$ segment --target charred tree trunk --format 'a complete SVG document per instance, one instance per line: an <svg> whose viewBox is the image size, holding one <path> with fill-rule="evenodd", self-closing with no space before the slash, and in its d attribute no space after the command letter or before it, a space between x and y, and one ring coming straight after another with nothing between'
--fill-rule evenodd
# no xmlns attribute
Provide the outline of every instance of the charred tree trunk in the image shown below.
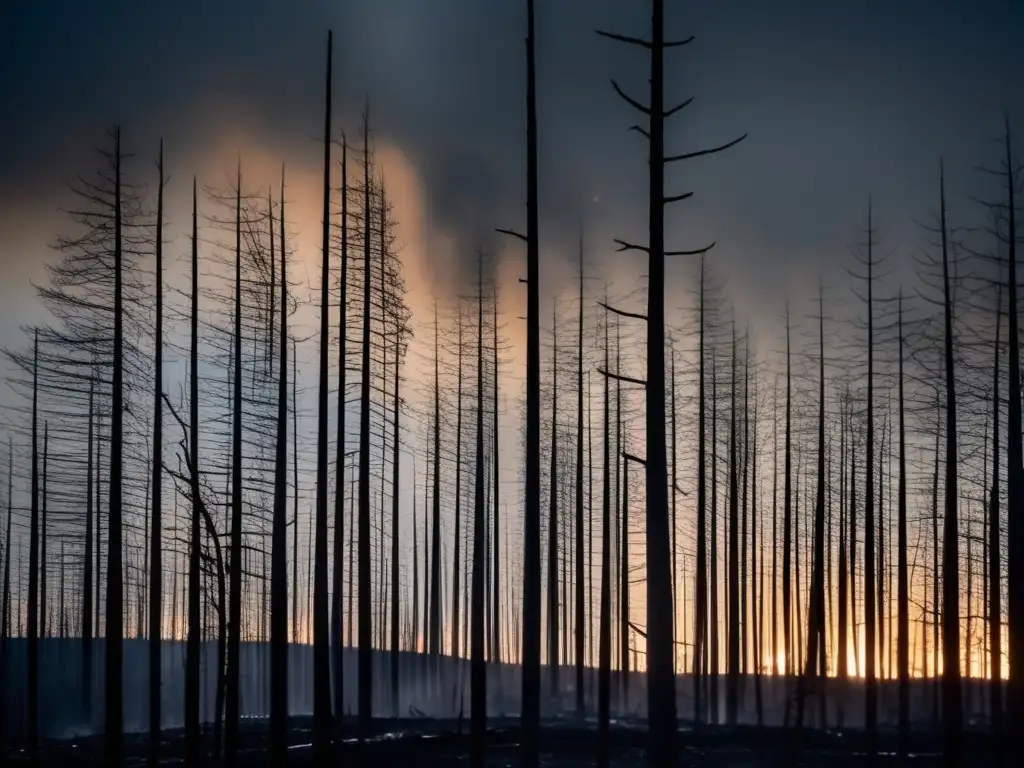
<svg viewBox="0 0 1024 768"><path fill-rule="evenodd" d="M712 723L719 723L719 690L720 666L718 612L718 478L718 442L717 419L718 410L717 391L717 359L713 351L711 378L712 385L711 406L712 433L711 446L711 483L710 562L710 613L709 617L710 633L710 690L709 701Z"/></svg>
<svg viewBox="0 0 1024 768"><path fill-rule="evenodd" d="M821 684L825 676L825 538L825 392L824 363L824 317L823 294L819 295L819 391L817 483L814 516L812 574L808 614L809 618L807 652L803 675L805 687L812 677L817 678L817 683ZM799 696L797 723L802 726L805 696Z"/></svg>
<svg viewBox="0 0 1024 768"><path fill-rule="evenodd" d="M740 639L739 550L739 506L737 428L738 417L736 387L736 344L735 321L733 321L732 340L730 439L729 446L729 493L728 612L728 641L726 719L728 725L735 726L737 722L739 691Z"/></svg>
<svg viewBox="0 0 1024 768"><path fill-rule="evenodd" d="M452 589L451 593L452 607L451 654L453 658L459 658L460 620L459 600L461 596L460 587L460 551L462 526L461 519L462 485L462 400L463 384L462 380L463 362L463 322L460 306L458 322L457 351L456 423L455 480L455 492L452 571Z"/></svg>
<svg viewBox="0 0 1024 768"><path fill-rule="evenodd" d="M191 768L199 765L201 760L200 703L200 662L201 618L200 572L201 534L199 506L196 483L193 488L191 519L188 583L188 631L186 653L185 707L185 763ZM198 468L199 459L198 342L198 248L196 183L194 178L193 183L191 276L191 339L189 373L190 380L189 389L191 455Z"/></svg>
<svg viewBox="0 0 1024 768"><path fill-rule="evenodd" d="M337 408L336 462L335 479L331 643L333 653L332 678L334 693L335 730L337 737L341 730L344 708L343 620L342 616L344 553L344 494L346 439L346 420L347 335L348 287L348 192L347 169L347 142L343 135L341 170L341 274L339 290L339 348Z"/></svg>
<svg viewBox="0 0 1024 768"><path fill-rule="evenodd" d="M313 694L313 748L316 762L321 765L326 761L331 741L331 691L328 602L328 539L327 512L328 477L328 397L329 393L328 372L329 333L330 187L331 108L332 86L332 51L333 35L329 30L327 50L323 174L322 253L320 295L320 339L317 434L317 476L315 523L314 581Z"/></svg>
<svg viewBox="0 0 1024 768"><path fill-rule="evenodd" d="M523 732L522 768L536 768L539 760L540 666L540 476L539 451L527 451L525 462L524 534L523 555L523 586L521 727ZM527 0L527 166L527 342L526 445L539 446L540 434L539 248L536 85L535 64L534 0Z"/></svg>
<svg viewBox="0 0 1024 768"><path fill-rule="evenodd" d="M485 592L484 575L486 547L484 501L485 469L484 453L483 338L483 302L482 257L481 253L478 278L477 389L476 428L476 449L472 567L471 602L471 764L475 768L482 768L485 761L487 705L484 625L485 612L484 601Z"/></svg>
<svg viewBox="0 0 1024 768"><path fill-rule="evenodd" d="M235 234L235 272L232 410L231 509L229 595L230 612L227 657L227 684L225 742L225 755L228 766L233 766L237 762L240 707L240 669L242 573L242 345L241 304L242 300L241 269L241 164L239 160L236 183Z"/></svg>
<svg viewBox="0 0 1024 768"><path fill-rule="evenodd" d="M372 715L372 593L370 537L371 512L370 481L371 355L371 229L372 219L370 197L369 118L368 107L364 117L364 168L363 191L364 196L363 277L363 308L361 366L358 498L358 641L359 651L358 696L359 727L361 736L368 732Z"/></svg>
<svg viewBox="0 0 1024 768"><path fill-rule="evenodd" d="M903 343L903 305L901 292L898 307L898 351L899 449L897 570L898 574L898 593L897 597L898 623L897 670L899 682L899 753L904 759L907 754L910 725L910 668L909 639L909 587L907 565L907 490L904 406Z"/></svg>
<svg viewBox="0 0 1024 768"><path fill-rule="evenodd" d="M584 505L583 472L584 445L583 438L583 403L584 399L583 380L584 293L583 284L583 248L581 234L580 252L577 369L577 430L576 453L575 502L576 523L575 532L575 632L574 640L575 664L576 713L578 718L584 715L584 654L586 634L584 611Z"/></svg>
<svg viewBox="0 0 1024 768"><path fill-rule="evenodd" d="M152 519L150 532L149 619L149 725L148 758L151 767L158 763L161 726L161 659L163 594L162 579L162 465L163 461L162 400L163 370L163 190L164 186L163 143L161 139L158 163L157 217L156 226L155 255L156 311L154 365L153 438L151 496ZM90 436L88 443L90 475L91 462L92 393L90 392L89 426ZM91 531L91 508L88 514L86 538ZM89 581L87 565L85 584ZM86 504L91 507L91 500Z"/></svg>
<svg viewBox="0 0 1024 768"><path fill-rule="evenodd" d="M869 199L868 213L867 292L868 371L866 417L867 422L866 431L864 551L864 581L865 665L865 713L864 718L868 752L873 756L877 749L877 698L875 610L876 592L874 502L874 394L873 271L874 261L873 252L872 207Z"/></svg>
<svg viewBox="0 0 1024 768"><path fill-rule="evenodd" d="M93 496L93 458L95 407L95 375L91 375L90 380L87 435L86 522L84 544L81 623L82 647L82 705L85 722L92 723L93 680L93 636L94 632L93 615L94 610L93 573L94 556L93 551L93 519L94 515Z"/></svg>
<svg viewBox="0 0 1024 768"><path fill-rule="evenodd" d="M394 414L392 452L391 586L390 667L390 687L393 716L397 718L399 714L399 664L400 658L399 637L400 615L399 605L400 511L399 495L400 473L400 411L401 407L400 390L401 351L402 337L400 328L396 322L395 340L394 379Z"/></svg>
<svg viewBox="0 0 1024 768"><path fill-rule="evenodd" d="M612 646L611 629L611 465L610 440L610 379L606 375L604 386L603 421L602 537L600 604L598 695L598 768L607 768L609 763L611 668ZM609 366L608 324L606 319L604 330L604 359L605 371Z"/></svg>
<svg viewBox="0 0 1024 768"><path fill-rule="evenodd" d="M500 557L501 553L500 540L500 469L499 396L498 319L498 303L497 286L495 283L493 301L493 408L493 499L493 547L492 600L491 661L500 664L502 660L500 609L501 604Z"/></svg>
<svg viewBox="0 0 1024 768"><path fill-rule="evenodd" d="M693 717L695 726L699 725L703 716L701 692L703 661L706 654L707 633L707 620L706 527L706 443L705 374L705 295L705 258L702 254L700 270L699 321L698 428L697 549L697 567L694 606L694 650L692 674L693 680Z"/></svg>
<svg viewBox="0 0 1024 768"><path fill-rule="evenodd" d="M1024 647L1024 457L1022 449L1021 416L1021 393L1018 312L1017 269L1016 261L1017 245L1015 190L1015 167L1013 163L1008 117L1005 122L1005 137L1007 186L1008 332L1009 357L1007 442L1008 496L1007 522L1009 637L1008 643L1010 676L1009 682L1008 723L1019 724L1024 722Z"/></svg>
<svg viewBox="0 0 1024 768"><path fill-rule="evenodd" d="M953 313L950 286L944 181L942 165L940 161L940 221L942 244L945 343L944 344L946 405L946 465L942 576L943 582L942 629L943 653L942 698L945 765L960 766L962 716L961 677L960 671L958 525L957 456L957 418L953 352Z"/></svg>
<svg viewBox="0 0 1024 768"><path fill-rule="evenodd" d="M988 558L987 569L989 589L987 606L990 632L989 657L991 679L989 688L991 729L998 743L1001 743L1003 714L1002 685L1002 606L1000 580L1000 526L999 465L1000 460L999 429L1000 340L1002 301L1002 285L998 292L996 315L996 336L993 351L992 417L992 475L988 503Z"/></svg>
<svg viewBox="0 0 1024 768"><path fill-rule="evenodd" d="M783 634L785 669L786 675L792 675L794 667L794 653L792 631L792 496L792 385L790 328L789 309L787 303L786 314L786 393L785 416L784 485L783 520L783 567L782 586L783 608Z"/></svg>
<svg viewBox="0 0 1024 768"><path fill-rule="evenodd" d="M124 391L123 376L123 315L121 176L120 129L115 133L114 252L114 309L111 448L106 597L105 676L105 751L108 764L121 765L123 750L123 680L122 657L123 634L122 505Z"/></svg>
<svg viewBox="0 0 1024 768"><path fill-rule="evenodd" d="M428 652L432 657L431 673L437 673L438 658L441 653L441 611L440 492L440 387L437 309L435 302L434 321L434 402L433 437L434 455L432 508L431 515L430 583Z"/></svg>
<svg viewBox="0 0 1024 768"><path fill-rule="evenodd" d="M287 744L288 694L288 653L287 626L288 604L287 575L287 533L288 369L288 287L285 215L284 210L284 172L282 168L280 240L281 294L280 345L278 379L273 518L272 524L271 611L270 743L270 757L275 762L282 765L285 760ZM271 223L271 242L273 242L273 208L269 207ZM297 604L297 594L292 598ZM297 532L297 516L294 524Z"/></svg>
<svg viewBox="0 0 1024 768"><path fill-rule="evenodd" d="M30 759L34 765L38 760L39 734L39 633L38 625L39 607L39 482L38 457L38 328L34 334L32 382L32 417L31 437L32 447L30 532L27 634L27 695L28 747Z"/></svg>
<svg viewBox="0 0 1024 768"><path fill-rule="evenodd" d="M550 675L550 695L556 710L560 709L559 665L558 578L558 515L557 494L559 489L558 482L558 443L557 439L558 427L558 350L557 327L557 303L553 313L552 341L553 345L552 378L550 462L549 481L549 502L547 580L547 658Z"/></svg>

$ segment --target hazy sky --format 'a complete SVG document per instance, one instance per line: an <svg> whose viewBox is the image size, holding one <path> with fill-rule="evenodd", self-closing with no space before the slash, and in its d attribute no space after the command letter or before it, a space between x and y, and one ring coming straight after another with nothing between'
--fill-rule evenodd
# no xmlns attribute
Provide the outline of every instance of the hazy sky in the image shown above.
<svg viewBox="0 0 1024 768"><path fill-rule="evenodd" d="M239 148L256 147L277 160L315 170L319 160L325 32L333 27L336 41L336 123L355 134L359 110L369 95L377 140L401 149L421 188L426 226L454 239L461 254L497 226L519 226L523 219L524 3L520 0L307 0L299 5L261 0L163 3L8 0L0 12L0 227L3 264L38 262L55 232L46 227L67 181L94 162L88 151L103 141L106 126L121 124L127 148L148 161L163 135L172 171L182 183L216 147L231 161ZM913 217L924 217L934 195L937 159L945 154L953 189L969 189L972 165L993 159L1003 110L1020 115L1024 8L1013 0L916 1L703 0L667 3L670 29L698 40L669 56L669 101L695 95L694 104L672 121L668 148L683 151L749 131L742 149L671 172L668 187L697 194L674 212L671 241L690 248L710 237L721 242L721 256L760 271L753 284L765 289L764 272L786 273L798 264L843 258L861 226L868 194L874 195L880 226L893 247L914 247ZM581 221L605 251L612 236L632 237L644 225L645 153L639 136L625 132L636 116L610 90L610 76L639 96L646 80L644 55L593 35L595 27L644 34L650 5L640 0L537 0L542 217L546 246L564 248L574 241ZM7 304L24 290L24 281L3 280L3 323L18 322Z"/></svg>
<svg viewBox="0 0 1024 768"><path fill-rule="evenodd" d="M525 217L524 118L524 0L232 0L149 3L114 0L4 0L0 12L0 346L19 344L19 326L43 319L28 280L41 280L54 238L64 227L67 182L94 169L108 127L119 123L137 177L155 179L152 163L162 136L170 169L168 227L172 256L183 252L189 177L220 184L240 152L247 178L269 185L287 161L300 263L310 274L318 263L323 66L327 28L335 35L335 126L357 136L360 111L369 98L373 129L401 229L414 311L428 307L433 291L449 290L450 266L469 262L478 243L503 249L503 301L521 302L521 246L493 240L495 226L522 228ZM849 260L849 248L861 239L870 195L884 247L904 261L926 241L918 223L935 210L939 156L945 157L953 215L974 215L966 196L983 182L973 167L997 163L1003 112L1024 126L1024 5L1018 0L668 0L671 35L697 41L668 55L668 103L694 96L694 103L671 121L667 149L684 152L750 133L736 150L670 171L666 193L695 191L694 199L670 209L669 247L692 248L717 239L714 259L754 311L777 311L785 290ZM644 101L647 62L643 52L596 37L595 28L647 36L649 3L644 0L537 0L542 252L549 294L566 274L582 225L590 259L632 279L646 271L641 256L613 253L612 237L642 241L646 224L646 150L639 135L626 131L638 118L611 90L610 77ZM670 305L681 305L684 269L671 265Z"/></svg>

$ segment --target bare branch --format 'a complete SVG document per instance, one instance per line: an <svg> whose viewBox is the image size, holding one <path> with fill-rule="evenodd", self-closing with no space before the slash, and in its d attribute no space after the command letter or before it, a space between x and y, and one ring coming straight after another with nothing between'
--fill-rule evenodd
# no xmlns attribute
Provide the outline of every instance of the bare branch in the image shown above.
<svg viewBox="0 0 1024 768"><path fill-rule="evenodd" d="M668 196L663 198L663 203L667 204L680 201L685 200L693 196L694 192L688 192L680 195Z"/></svg>
<svg viewBox="0 0 1024 768"><path fill-rule="evenodd" d="M676 106L669 109L663 112L663 116L666 118L670 117L676 113L689 105L694 101L694 97L690 97Z"/></svg>
<svg viewBox="0 0 1024 768"><path fill-rule="evenodd" d="M673 156L669 156L664 158L665 163L692 159L698 157L715 154L721 152L734 146L745 140L749 134L746 133L741 136L725 144L709 149L692 152Z"/></svg>
<svg viewBox="0 0 1024 768"><path fill-rule="evenodd" d="M632 45L645 48L649 50L653 49L653 45L650 41L635 37L606 32L601 30L595 30L596 34L605 38ZM662 48L671 48L684 46L690 43L695 39L693 35L686 39L664 42L661 45Z"/></svg>
<svg viewBox="0 0 1024 768"><path fill-rule="evenodd" d="M632 45L634 45L648 49L652 49L652 42L639 38L611 33L600 30L595 30L596 34L605 38Z"/></svg>
<svg viewBox="0 0 1024 768"><path fill-rule="evenodd" d="M685 46L694 41L695 36L691 35L690 37L684 39L673 41L663 42L662 46L665 48L669 48Z"/></svg>
<svg viewBox="0 0 1024 768"><path fill-rule="evenodd" d="M629 104L639 111L650 116L651 110L625 93L614 79L612 79L611 84L618 95Z"/></svg>
<svg viewBox="0 0 1024 768"><path fill-rule="evenodd" d="M528 242L528 238L524 235L520 233L513 230L508 229L496 228L496 232L512 236L518 238L524 242Z"/></svg>
<svg viewBox="0 0 1024 768"><path fill-rule="evenodd" d="M620 247L616 250L620 252L632 250L645 252L649 252L649 247L637 245L618 239L614 239L614 242Z"/></svg>
<svg viewBox="0 0 1024 768"><path fill-rule="evenodd" d="M702 248L691 250L685 250L665 251L665 256L688 256L701 255L708 252L716 246L716 240L708 245Z"/></svg>
<svg viewBox="0 0 1024 768"><path fill-rule="evenodd" d="M647 386L647 382L643 380L630 377L618 374L614 374L606 371L598 367L598 373L608 378L625 383L629 383L645 387Z"/></svg>
<svg viewBox="0 0 1024 768"><path fill-rule="evenodd" d="M648 319L646 315L619 310L610 306L603 302L598 302L599 306L619 316L643 320L645 321Z"/></svg>

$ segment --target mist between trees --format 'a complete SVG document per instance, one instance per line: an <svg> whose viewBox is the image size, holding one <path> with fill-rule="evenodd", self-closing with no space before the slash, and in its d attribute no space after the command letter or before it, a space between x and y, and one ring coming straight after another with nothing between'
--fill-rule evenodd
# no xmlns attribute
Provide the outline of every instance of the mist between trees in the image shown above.
<svg viewBox="0 0 1024 768"><path fill-rule="evenodd" d="M851 249L842 276L809 295L780 296L771 322L743 315L731 298L712 243L665 244L664 222L686 199L669 171L739 147L746 135L680 154L665 148L665 125L690 104L666 102L662 59L690 41L666 39L658 0L646 38L600 33L651 58L650 90L642 99L612 81L651 157L647 243L597 243L581 228L573 276L541 309L537 134L533 1L528 0L525 230L494 222L452 294L414 315L407 302L399 221L375 148L370 103L357 126L333 123L331 41L327 53L320 252L297 254L286 166L269 189L250 184L242 156L234 177L217 186L165 173L165 146L145 149L114 128L77 180L46 280L33 288L51 317L11 350L2 547L3 736L35 755L42 738L102 732L107 763L122 762L125 730L147 732L149 761L160 759L162 729L185 727L185 762L238 757L244 716L269 717L270 753L283 760L294 715L312 715L313 758L326 762L347 731L368 736L376 720L401 717L470 718L472 762L483 765L488 718L519 718L523 765L538 765L542 717L597 715L596 761L608 765L614 718L646 718L650 764L669 765L682 741L679 723L862 729L869 754L878 750L879 731L896 731L901 754L916 734L940 732L946 761L960 765L964 730L1001 736L1023 717L1024 513L1016 247L1020 174L1009 120L992 122L1001 140L973 189L951 190L936 157L934 207L922 213L919 252L904 256L887 248L872 201L849 213ZM525 247L525 319L501 304L499 236ZM172 187L190 187L191 216L168 229L163 194ZM609 281L608 261L647 256L641 279ZM665 297L666 260L689 275L690 295Z"/></svg>

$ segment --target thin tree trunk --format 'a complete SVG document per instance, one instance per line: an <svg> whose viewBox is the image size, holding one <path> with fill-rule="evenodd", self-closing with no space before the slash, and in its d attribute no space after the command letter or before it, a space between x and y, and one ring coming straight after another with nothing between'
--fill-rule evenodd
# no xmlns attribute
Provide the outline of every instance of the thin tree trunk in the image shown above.
<svg viewBox="0 0 1024 768"><path fill-rule="evenodd" d="M123 376L123 314L121 179L121 160L120 129L115 134L114 265L114 307L111 454L108 528L105 661L105 751L107 764L120 765L123 751L123 680L122 657L123 635L122 503L124 391Z"/></svg>
<svg viewBox="0 0 1024 768"><path fill-rule="evenodd" d="M584 516L583 471L584 448L583 437L583 337L584 331L583 248L581 234L580 243L579 300L577 366L577 420L575 499L576 522L575 537L575 634L574 638L575 661L576 715L581 718L584 713L584 651L587 632L584 621Z"/></svg>
<svg viewBox="0 0 1024 768"><path fill-rule="evenodd" d="M337 738L341 731L344 699L343 623L342 610L343 606L344 532L344 493L346 441L346 408L348 280L348 195L347 172L347 140L342 136L341 186L341 274L339 290L339 338L338 387L336 416L337 422L334 515L334 538L333 555L331 644L333 652L332 677L334 692L335 732Z"/></svg>
<svg viewBox="0 0 1024 768"><path fill-rule="evenodd" d="M95 375L91 375L90 380L87 436L86 521L84 544L81 626L82 646L82 706L85 722L91 724L92 719L93 665L93 637L94 633L93 614L94 593L93 588L93 519L94 515L93 494L93 447L94 443L93 432L95 416L94 400L95 396Z"/></svg>
<svg viewBox="0 0 1024 768"><path fill-rule="evenodd" d="M823 684L825 673L825 582L824 574L825 492L825 432L824 317L823 294L819 294L819 392L817 482L814 517L812 574L810 594L807 651L803 677L807 686L812 677L818 678L817 684ZM802 725L805 696L801 695L798 701L799 712L797 718L798 725ZM819 695L824 695L824 691L819 689Z"/></svg>
<svg viewBox="0 0 1024 768"><path fill-rule="evenodd" d="M711 502L710 547L711 553L710 576L710 660L711 678L710 693L711 719L714 724L719 723L719 686L720 664L719 619L718 604L719 600L718 579L719 568L718 557L718 443L717 418L718 412L717 389L717 357L712 351L712 401L711 416L712 420L711 459Z"/></svg>
<svg viewBox="0 0 1024 768"><path fill-rule="evenodd" d="M783 624L785 673L792 676L795 662L792 632L792 527L793 523L791 482L792 476L792 412L792 393L790 327L789 309L787 303L786 314L786 380L784 486L783 535L783 581L782 585L783 605Z"/></svg>
<svg viewBox="0 0 1024 768"><path fill-rule="evenodd" d="M462 463L462 408L463 332L463 320L460 306L458 320L458 332L456 409L455 490L453 544L452 577L452 613L451 654L453 658L459 658L460 620L459 602L460 598L460 564L462 481L461 473Z"/></svg>
<svg viewBox="0 0 1024 768"><path fill-rule="evenodd" d="M733 321L732 338L731 397L729 483L728 622L728 644L726 718L728 725L735 726L737 722L739 690L740 640L739 547L739 507L737 427L738 414L736 398L736 344L735 321Z"/></svg>
<svg viewBox="0 0 1024 768"><path fill-rule="evenodd" d="M200 563L201 535L198 492L198 481L194 480L191 487L192 500L188 584L188 632L186 652L186 688L185 693L186 765L191 767L198 766L201 760L200 706L200 653L201 629ZM190 379L190 428L189 433L190 451L197 473L199 464L198 339L198 251L196 183L194 178L193 184L192 235L191 320L191 339L189 373Z"/></svg>
<svg viewBox="0 0 1024 768"><path fill-rule="evenodd" d="M485 475L484 447L483 352L483 302L482 253L478 269L478 301L476 451L472 568L471 633L471 766L482 768L485 761L487 708L484 624L484 577L486 542L485 535L484 493Z"/></svg>
<svg viewBox="0 0 1024 768"><path fill-rule="evenodd" d="M558 445L557 437L558 429L558 349L557 326L557 300L553 309L552 343L553 347L552 374L551 423L549 486L549 503L547 577L547 658L550 676L550 697L557 712L560 708L559 661L558 582L558 509L557 501L558 483L558 467L557 463Z"/></svg>
<svg viewBox="0 0 1024 768"><path fill-rule="evenodd" d="M333 34L329 31L327 49L323 174L322 253L320 295L320 336L317 441L317 476L315 522L314 632L313 709L313 746L316 762L322 763L327 759L331 738L331 690L328 601L328 535L327 512L328 476L328 405L329 385L328 381L329 323L330 203L331 191L330 180L331 114L332 80L332 52ZM361 580L361 585L369 582Z"/></svg>
<svg viewBox="0 0 1024 768"><path fill-rule="evenodd" d="M705 349L705 258L702 253L700 263L699 326L698 434L697 545L695 592L694 599L694 649L692 673L693 681L693 719L695 727L699 726L703 718L701 691L703 660L707 652L707 563L706 466Z"/></svg>
<svg viewBox="0 0 1024 768"><path fill-rule="evenodd" d="M400 613L399 609L400 507L400 412L401 408L400 389L401 378L400 372L402 333L396 321L395 338L394 375L394 414L392 452L391 586L390 667L390 678L392 709L394 717L399 717L399 633Z"/></svg>
<svg viewBox="0 0 1024 768"><path fill-rule="evenodd" d="M611 667L612 648L611 627L611 499L610 410L610 379L605 375L604 384L603 424L602 535L600 604L598 695L598 768L607 768L609 763ZM609 366L608 324L607 319L604 324L604 364L606 372Z"/></svg>
<svg viewBox="0 0 1024 768"><path fill-rule="evenodd" d="M1015 167L1013 163L1009 121L1008 116L1005 120L1005 131L1007 202L1008 318L1009 373L1008 381L1007 461L1008 469L1007 545L1008 557L1007 592L1009 613L1008 640L1009 669L1019 671L1010 675L1009 684L1008 723L1019 724L1024 722L1024 674L1019 673L1024 667L1024 462L1021 427L1021 394L1017 284L1017 238L1015 194Z"/></svg>
<svg viewBox="0 0 1024 768"><path fill-rule="evenodd" d="M904 405L903 350L903 306L901 293L899 298L898 315L898 358L899 438L898 521L898 597L898 637L897 660L899 683L899 751L902 758L907 756L910 725L909 597L909 588L907 566L907 492Z"/></svg>
<svg viewBox="0 0 1024 768"><path fill-rule="evenodd" d="M989 651L990 675L990 707L991 729L997 741L1001 740L1003 716L1002 685L1002 609L1000 579L1000 517L999 472L1000 453L999 440L999 413L1000 340L1002 301L1002 285L998 291L996 314L996 336L993 351L992 417L992 475L988 503L987 555L988 595L987 604L990 634Z"/></svg>
<svg viewBox="0 0 1024 768"><path fill-rule="evenodd" d="M959 572L958 548L957 433L957 418L953 352L953 312L949 280L949 264L947 243L944 177L940 161L940 207L944 292L946 423L946 465L942 571L943 577L942 631L943 653L942 698L944 744L944 763L949 766L960 766L962 712L960 657Z"/></svg>
<svg viewBox="0 0 1024 768"><path fill-rule="evenodd" d="M163 194L164 182L163 159L163 142L161 138L158 163L157 213L155 251L156 312L154 364L153 436L151 496L152 519L150 547L151 551L149 583L149 724L148 761L152 767L158 763L162 715L161 702L161 661L163 592L162 571L162 478L163 444L162 422L163 350ZM89 475L91 469L92 392L90 389L89 438ZM87 512L87 540L91 529L91 508ZM85 584L89 582L89 569L87 565Z"/></svg>
<svg viewBox="0 0 1024 768"><path fill-rule="evenodd" d="M39 632L38 624L39 608L39 492L38 443L38 328L34 334L32 386L32 424L31 431L32 453L29 570L27 633L27 695L28 747L30 759L34 765L38 760L39 734Z"/></svg>
<svg viewBox="0 0 1024 768"><path fill-rule="evenodd" d="M278 378L274 501L272 527L271 610L270 756L275 763L284 764L287 742L288 696L288 653L287 624L288 602L287 579L287 529L288 371L288 287L285 215L284 210L284 171L282 167L280 236L281 294L280 345ZM268 201L271 242L273 244L273 203ZM297 514L294 523L296 536L298 527ZM297 591L292 604L297 604ZM292 614L295 623L294 606Z"/></svg>
<svg viewBox="0 0 1024 768"><path fill-rule="evenodd" d="M500 462L499 397L498 309L497 285L495 283L493 301L493 408L493 514L492 518L493 534L493 562L492 585L493 590L492 611L492 629L491 640L492 644L491 661L500 664L503 656L501 644L500 609L501 604L500 577L500 494Z"/></svg>
<svg viewBox="0 0 1024 768"><path fill-rule="evenodd" d="M525 479L523 565L522 678L521 712L522 744L522 768L536 768L539 762L540 662L541 611L540 584L540 477L539 451L526 451ZM536 86L535 65L534 0L527 0L527 94L526 98L527 128L527 332L526 445L539 446L540 429L539 249Z"/></svg>
<svg viewBox="0 0 1024 768"><path fill-rule="evenodd" d="M865 667L865 713L864 717L868 753L874 755L877 748L877 703L875 603L876 599L875 570L874 479L874 364L873 309L873 265L872 207L869 199L868 213L867 294L868 324L868 376L866 414L867 422L866 434L865 489L864 579Z"/></svg>
<svg viewBox="0 0 1024 768"><path fill-rule="evenodd" d="M229 766L236 764L239 745L240 687L241 603L242 569L242 404L241 245L241 164L239 160L236 178L234 333L233 348L231 506L229 597L230 610L227 661L225 756Z"/></svg>
<svg viewBox="0 0 1024 768"><path fill-rule="evenodd" d="M441 572L440 489L440 402L439 359L438 348L439 338L436 302L435 304L434 331L435 352L434 357L434 409L433 434L434 455L431 544L430 561L429 646L429 652L432 657L431 673L436 676L441 652Z"/></svg>

